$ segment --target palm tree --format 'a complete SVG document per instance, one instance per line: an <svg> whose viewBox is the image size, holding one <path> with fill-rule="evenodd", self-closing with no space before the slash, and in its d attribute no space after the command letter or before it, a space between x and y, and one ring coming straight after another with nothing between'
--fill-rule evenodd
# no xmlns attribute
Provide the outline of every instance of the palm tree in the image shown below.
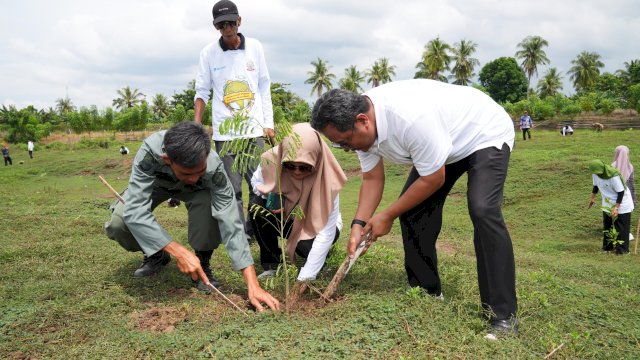
<svg viewBox="0 0 640 360"><path fill-rule="evenodd" d="M159 119L163 119L167 117L169 113L169 108L168 99L165 95L158 93L153 97L152 102L152 111L155 116Z"/></svg>
<svg viewBox="0 0 640 360"><path fill-rule="evenodd" d="M516 58L522 59L521 65L528 77L528 87L531 87L530 81L532 76L537 73L537 66L550 63L543 48L548 46L548 41L539 36L528 36L517 45L522 49L515 53Z"/></svg>
<svg viewBox="0 0 640 360"><path fill-rule="evenodd" d="M389 64L389 60L386 58L380 58L375 61L371 69L367 70L365 74L367 78L367 82L372 84L373 87L376 87L382 84L387 83L392 81L391 77L396 75L395 71L396 67Z"/></svg>
<svg viewBox="0 0 640 360"><path fill-rule="evenodd" d="M555 67L549 69L542 79L538 82L537 87L539 92L540 98L544 98L550 96L555 96L562 87L562 77Z"/></svg>
<svg viewBox="0 0 640 360"><path fill-rule="evenodd" d="M424 78L438 80L443 82L447 82L447 78L441 73L449 69L449 64L451 61L451 56L448 52L451 51L451 46L444 42L438 37L435 39L430 41L425 45L425 49L422 55L422 61L415 65L418 70L414 76L414 78Z"/></svg>
<svg viewBox="0 0 640 360"><path fill-rule="evenodd" d="M58 98L56 101L56 109L60 115L63 115L69 112L75 111L75 107L70 98L66 97L64 98Z"/></svg>
<svg viewBox="0 0 640 360"><path fill-rule="evenodd" d="M119 97L113 100L113 106L121 110L124 109L129 109L142 102L145 96L145 95L137 89L132 89L128 86L124 88L117 91Z"/></svg>
<svg viewBox="0 0 640 360"><path fill-rule="evenodd" d="M307 72L310 77L305 81L305 84L313 84L311 91L311 95L316 91L319 98L325 90L329 90L333 88L331 81L335 79L335 75L329 72L328 62L324 61L318 57L316 61L312 61L311 63L314 67L314 71L309 71Z"/></svg>
<svg viewBox="0 0 640 360"><path fill-rule="evenodd" d="M625 70L616 70L616 74L621 77L624 82L629 85L634 85L632 84L640 83L640 59L635 59L628 62L624 62Z"/></svg>
<svg viewBox="0 0 640 360"><path fill-rule="evenodd" d="M353 92L357 94L363 91L362 87L361 87L360 83L362 83L365 79L364 75L358 71L355 65L352 65L345 69L345 74L343 78L339 80L339 85L341 89L347 90Z"/></svg>
<svg viewBox="0 0 640 360"><path fill-rule="evenodd" d="M604 67L604 63L600 59L600 55L594 52L583 51L575 59L571 61L572 66L568 72L576 90L578 92L584 91L593 88L600 74L600 68Z"/></svg>
<svg viewBox="0 0 640 360"><path fill-rule="evenodd" d="M466 86L470 83L470 79L475 76L474 69L475 66L479 66L480 62L475 58L471 57L471 55L476 52L477 44L472 41L464 40L464 39L459 43L455 43L453 48L451 50L455 64L452 70L452 76L449 77L455 79L454 84L462 85Z"/></svg>

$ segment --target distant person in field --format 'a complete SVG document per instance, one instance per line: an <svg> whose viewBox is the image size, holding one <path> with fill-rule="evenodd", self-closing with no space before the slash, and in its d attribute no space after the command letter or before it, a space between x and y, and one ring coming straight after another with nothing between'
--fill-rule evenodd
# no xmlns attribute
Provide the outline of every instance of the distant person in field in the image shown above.
<svg viewBox="0 0 640 360"><path fill-rule="evenodd" d="M592 175L593 188L588 208L591 208L595 202L595 197L598 192L601 192L602 202L603 222L604 230L607 231L614 225L618 233L617 239L621 242L615 245L607 237L606 232L603 236L602 251L614 251L618 255L629 253L629 238L631 219L631 213L634 209L634 204L631 197L630 192L623 179L619 171L613 167L605 164L600 160L593 160L589 162L588 167Z"/></svg>
<svg viewBox="0 0 640 360"><path fill-rule="evenodd" d="M260 258L264 272L258 277L274 276L281 261L281 252L278 239L280 214L284 208L285 227L284 236L287 240L287 254L291 262L295 263L296 254L306 260L297 277L298 282L314 280L324 265L329 251L338 238L343 225L339 207L339 193L346 182L347 178L329 147L308 123L301 123L293 126L293 130L297 136L292 135L286 138L272 150L267 150L262 156L261 164L253 175L252 182L253 191L261 200L259 204L264 208L269 208L268 198L269 194L277 195L278 189L282 194L284 206L270 209L273 213L256 212L250 216L256 239L260 247ZM292 217L292 212L298 205L305 216L301 218ZM280 174L280 184L278 185L278 174Z"/></svg>
<svg viewBox="0 0 640 360"><path fill-rule="evenodd" d="M566 125L562 128L561 132L562 136L573 135L574 132L572 127L570 125Z"/></svg>
<svg viewBox="0 0 640 360"><path fill-rule="evenodd" d="M523 140L527 140L526 136L528 135L528 138L531 139L531 134L530 130L533 126L533 122L531 117L528 113L528 111L524 111L524 113L520 118L520 128L522 132Z"/></svg>
<svg viewBox="0 0 640 360"><path fill-rule="evenodd" d="M129 154L129 149L123 145L121 146L119 152L120 150L121 155L125 155Z"/></svg>
<svg viewBox="0 0 640 360"><path fill-rule="evenodd" d="M27 144L28 151L30 159L33 159L34 144L32 140L29 140Z"/></svg>
<svg viewBox="0 0 640 360"><path fill-rule="evenodd" d="M254 38L246 37L238 31L242 23L237 6L230 0L221 0L214 4L212 11L214 28L220 32L220 39L209 44L201 51L195 85L195 123L202 123L204 111L212 89L213 89L212 110L212 128L216 151L220 156L235 193L238 211L244 224L247 237L251 239L252 231L249 222L245 221L242 188L243 176L250 189L250 182L257 164L250 164L243 174L233 170L232 166L237 154L230 152L223 154L222 149L226 142L241 138L249 139L251 148L248 152L260 154L264 146L265 137L272 142L275 135L270 86L271 82L265 59L262 44ZM239 114L246 115L249 119L249 130L236 133L221 134L219 127L225 120ZM255 195L250 192L249 203L256 202Z"/></svg>
<svg viewBox="0 0 640 360"><path fill-rule="evenodd" d="M165 131L156 132L144 140L134 160L129 185L123 195L126 204L116 202L112 207L112 218L105 225L105 230L109 238L115 240L128 251L143 251L144 261L141 267L134 272L134 277L148 277L160 271L170 260L170 255L174 256L180 271L189 274L199 290L208 291L207 285L221 286L219 282L213 275L210 266L210 260L214 251L222 241L235 271L241 270L247 284L249 300L259 311L263 309L262 302L274 310L279 308L279 302L259 286L252 257L236 207L233 190L226 175L221 161L216 153L211 151L209 135L202 126L193 122L182 122ZM188 242L195 251L195 255L171 237L158 223L152 211L169 198L177 199L185 202L188 213Z"/></svg>
<svg viewBox="0 0 640 360"><path fill-rule="evenodd" d="M5 166L12 165L12 160L10 156L9 149L8 145L5 143L4 145L3 143L2 151L1 149L3 155L4 161Z"/></svg>
<svg viewBox="0 0 640 360"><path fill-rule="evenodd" d="M433 296L442 297L442 289L437 264L436 243L442 224L442 212L447 195L459 177L468 173L467 188L469 213L474 226L474 238L481 303L490 317L492 334L516 333L518 329L514 255L511 240L500 209L503 198L503 188L515 135L512 120L501 106L477 89L424 79L392 82L373 88L360 96L348 91L334 89L322 95L314 105L311 122L313 127L346 150L356 150L363 174L360 194L348 244L348 252L351 257L364 235L371 231L371 241L389 233L394 220L399 217L405 254L405 269L410 287L419 286ZM412 166L401 196L385 209L377 212L385 186L384 160Z"/></svg>

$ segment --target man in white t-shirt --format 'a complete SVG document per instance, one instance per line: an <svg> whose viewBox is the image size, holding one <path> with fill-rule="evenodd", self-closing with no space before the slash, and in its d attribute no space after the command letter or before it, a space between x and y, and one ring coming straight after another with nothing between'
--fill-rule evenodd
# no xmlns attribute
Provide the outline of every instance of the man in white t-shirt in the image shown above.
<svg viewBox="0 0 640 360"><path fill-rule="evenodd" d="M245 220L242 196L242 176L251 189L251 178L258 163L251 165L243 175L231 169L236 155L232 153L220 154L225 142L240 138L250 138L250 145L263 149L265 136L271 140L275 137L270 87L271 82L261 43L255 39L247 37L238 32L242 20L235 4L228 0L220 0L212 8L214 28L222 34L218 40L207 45L200 53L198 72L195 81L195 123L202 123L202 119L211 88L213 89L212 112L212 137L217 151L223 162L225 170L234 189L239 213L244 224L247 235L251 235L251 226ZM246 115L249 119L249 130L240 133L220 134L220 125L227 119L238 114ZM254 202L254 194L250 192L250 203ZM250 153L261 153L263 151L251 149Z"/></svg>
<svg viewBox="0 0 640 360"><path fill-rule="evenodd" d="M315 103L310 124L342 148L356 151L360 160L363 176L358 207L351 228L348 252L352 256L364 233L371 232L373 241L389 232L394 219L400 218L405 255L405 267L410 286L420 286L435 297L441 295L441 285L437 267L436 241L441 227L443 206L447 195L458 178L466 172L468 176L468 202L470 215L474 225L474 240L481 300L484 308L491 317L492 333L518 333L518 324L516 318L515 264L511 240L500 210L509 159L515 136L512 121L504 109L485 94L473 88L421 79L388 83L360 95L342 90L333 90L326 93ZM400 197L387 208L375 213L383 194L385 179L383 160L413 166Z"/></svg>

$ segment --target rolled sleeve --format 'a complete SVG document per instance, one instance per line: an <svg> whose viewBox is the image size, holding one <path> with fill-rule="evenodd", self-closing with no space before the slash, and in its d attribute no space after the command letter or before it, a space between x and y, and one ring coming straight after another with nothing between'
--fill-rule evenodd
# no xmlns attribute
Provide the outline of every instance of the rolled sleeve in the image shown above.
<svg viewBox="0 0 640 360"><path fill-rule="evenodd" d="M212 181L210 188L211 198L211 207L212 217L217 220L220 233L221 240L229 256L233 268L237 271L245 268L253 264L253 259L251 255L250 248L244 231L244 227L239 216L234 194L233 189L226 175L221 161L218 160L215 164L215 171L211 177Z"/></svg>
<svg viewBox="0 0 640 360"><path fill-rule="evenodd" d="M206 104L209 100L209 94L211 87L211 76L209 64L207 54L207 47L201 51L200 56L199 62L198 69L195 80L195 88L196 94L193 100L202 99Z"/></svg>

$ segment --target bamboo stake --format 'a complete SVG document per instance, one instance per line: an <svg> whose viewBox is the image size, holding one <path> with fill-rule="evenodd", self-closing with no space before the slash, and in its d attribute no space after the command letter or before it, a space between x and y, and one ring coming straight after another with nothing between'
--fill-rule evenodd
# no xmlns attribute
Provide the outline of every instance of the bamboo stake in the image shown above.
<svg viewBox="0 0 640 360"><path fill-rule="evenodd" d="M101 176L100 175L98 176L101 181L111 192L123 205L125 202L124 200L116 190Z"/></svg>
<svg viewBox="0 0 640 360"><path fill-rule="evenodd" d="M637 254L638 243L640 240L639 241L640 233L640 216L636 227L636 234L634 248L634 254Z"/></svg>
<svg viewBox="0 0 640 360"><path fill-rule="evenodd" d="M221 291L211 284L208 284L208 286L212 289L219 295L232 305L238 310L245 315L248 315L247 312L242 309L238 306L221 292Z"/></svg>
<svg viewBox="0 0 640 360"><path fill-rule="evenodd" d="M542 359L545 360L546 360L550 358L559 350L564 346L564 343L562 343L552 351L546 356Z"/></svg>
<svg viewBox="0 0 640 360"><path fill-rule="evenodd" d="M101 181L111 192L122 204L125 204L125 201L120 195L101 175L98 176ZM245 315L249 315L248 314L227 297L219 290L215 287L212 284L207 285L211 288L228 302Z"/></svg>

